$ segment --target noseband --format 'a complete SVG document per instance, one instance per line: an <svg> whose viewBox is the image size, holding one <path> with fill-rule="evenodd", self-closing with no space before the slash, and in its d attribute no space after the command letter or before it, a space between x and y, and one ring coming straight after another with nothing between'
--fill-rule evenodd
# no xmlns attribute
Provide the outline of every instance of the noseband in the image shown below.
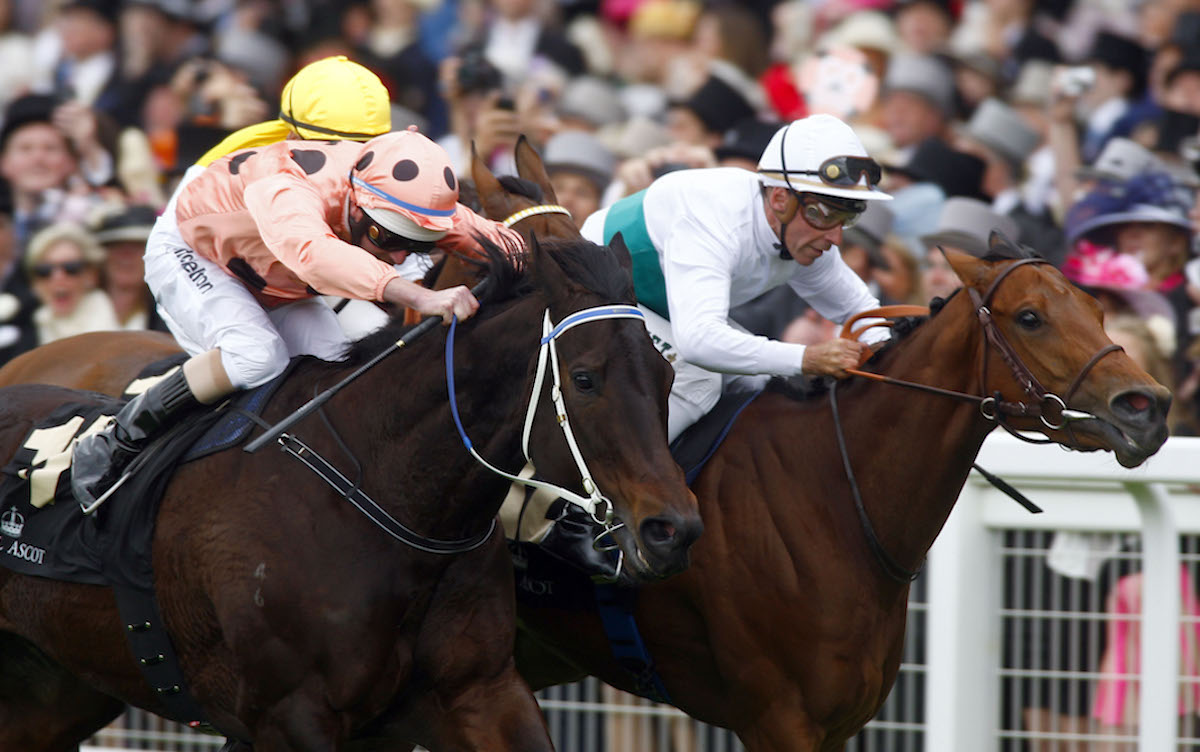
<svg viewBox="0 0 1200 752"><path fill-rule="evenodd" d="M970 286L966 289L985 335L980 372L980 390L985 397L908 381L856 369L846 369L851 375L976 403L985 418L996 423L1017 438L1030 443L1055 443L1051 440L1026 437L1007 423L1006 417L1037 417L1045 427L1054 430L1066 429L1070 439L1069 448L1080 448L1070 423L1095 417L1088 413L1066 407L1092 369L1108 354L1124 350L1120 345L1111 344L1098 350L1081 369L1071 383L1064 398L1045 389L1020 357L1000 330L990 310L992 300L999 286L1013 271L1022 266L1050 263L1041 258L1026 258L1009 265L993 281L983 296ZM882 546L869 519L851 466L838 412L835 381L830 392L836 436L858 515L870 548L889 577L905 584L916 578L922 570L910 570L896 562ZM1030 401L1004 401L998 390L987 396L987 374L989 343L998 351ZM854 330L853 324L864 317L928 315L928 309L916 306L890 306L861 313L848 320L843 326L842 337L856 337L874 326L893 326L891 321L874 322ZM1046 408L1057 411L1057 422Z"/></svg>

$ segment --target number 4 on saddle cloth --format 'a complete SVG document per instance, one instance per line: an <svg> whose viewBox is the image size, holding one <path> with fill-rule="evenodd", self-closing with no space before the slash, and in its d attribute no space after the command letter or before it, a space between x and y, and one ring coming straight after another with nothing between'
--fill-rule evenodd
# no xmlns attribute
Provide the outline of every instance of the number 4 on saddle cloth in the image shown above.
<svg viewBox="0 0 1200 752"><path fill-rule="evenodd" d="M95 514L84 515L71 492L70 457L73 444L81 437L104 429L125 401L88 393L85 402L63 405L33 428L0 476L0 566L28 574L81 583L151 588L150 550L158 504L175 467L238 444L247 437L264 405L288 372L260 388L243 393L192 420L182 421L150 445L129 468L130 478ZM185 355L150 365L129 388L139 391L178 367Z"/></svg>

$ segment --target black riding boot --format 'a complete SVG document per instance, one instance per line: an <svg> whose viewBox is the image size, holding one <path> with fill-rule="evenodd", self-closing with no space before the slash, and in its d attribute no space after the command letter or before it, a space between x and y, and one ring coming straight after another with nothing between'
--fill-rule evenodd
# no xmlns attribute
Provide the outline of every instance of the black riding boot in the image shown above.
<svg viewBox="0 0 1200 752"><path fill-rule="evenodd" d="M103 431L80 440L73 450L71 476L72 490L80 504L87 507L119 480L128 464L170 423L172 418L199 405L188 385L182 371L178 370L131 400L118 412L113 423Z"/></svg>
<svg viewBox="0 0 1200 752"><path fill-rule="evenodd" d="M597 582L604 583L616 581L620 552L615 550L598 550L597 546L607 547L615 544L610 535L606 536L597 543L597 539L605 529L587 512L572 504L567 504L566 509L543 538L539 545L545 551L581 571Z"/></svg>

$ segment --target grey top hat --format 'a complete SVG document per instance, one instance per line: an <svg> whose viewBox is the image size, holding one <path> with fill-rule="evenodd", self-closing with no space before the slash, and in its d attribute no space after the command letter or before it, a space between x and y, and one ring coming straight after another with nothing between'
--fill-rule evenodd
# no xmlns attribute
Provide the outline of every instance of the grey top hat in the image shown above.
<svg viewBox="0 0 1200 752"><path fill-rule="evenodd" d="M544 163L548 172L553 173L558 170L568 170L582 172L595 181L602 190L611 181L616 165L616 157L601 141L591 134L582 131L568 130L556 134L545 144Z"/></svg>
<svg viewBox="0 0 1200 752"><path fill-rule="evenodd" d="M557 106L560 116L580 118L597 128L623 121L626 116L625 107L616 87L600 78L589 76L581 76L573 79L566 85Z"/></svg>
<svg viewBox="0 0 1200 752"><path fill-rule="evenodd" d="M906 91L918 94L930 101L949 117L954 111L954 82L952 70L938 58L928 55L901 54L893 56L889 64L883 87L885 92Z"/></svg>
<svg viewBox="0 0 1200 752"><path fill-rule="evenodd" d="M873 254L877 253L893 227L895 216L892 210L881 201L868 202L867 209L862 213L855 224L843 231L844 245L860 245L866 248Z"/></svg>
<svg viewBox="0 0 1200 752"><path fill-rule="evenodd" d="M951 197L944 203L935 233L920 236L921 242L930 248L937 245L951 246L981 257L987 254L989 235L994 228L1016 242L1020 228L1012 218L994 212L989 205L976 199L961 197Z"/></svg>
<svg viewBox="0 0 1200 752"><path fill-rule="evenodd" d="M1161 162L1150 150L1138 143L1127 138L1115 137L1107 141L1100 153L1090 165L1080 167L1076 173L1079 177L1087 179L1101 179L1125 182L1137 174L1163 168Z"/></svg>
<svg viewBox="0 0 1200 752"><path fill-rule="evenodd" d="M1040 139L1038 135L1013 108L997 99L989 98L979 104L966 126L965 133L1010 161L1019 164L1023 163L1038 145Z"/></svg>

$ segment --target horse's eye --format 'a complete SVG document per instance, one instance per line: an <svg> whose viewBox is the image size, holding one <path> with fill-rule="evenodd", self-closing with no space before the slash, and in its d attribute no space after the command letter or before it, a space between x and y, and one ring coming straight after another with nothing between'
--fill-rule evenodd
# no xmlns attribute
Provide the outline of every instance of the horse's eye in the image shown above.
<svg viewBox="0 0 1200 752"><path fill-rule="evenodd" d="M593 392L596 387L596 380L591 372L583 371L579 371L572 374L572 379L575 386L580 392L587 393Z"/></svg>
<svg viewBox="0 0 1200 752"><path fill-rule="evenodd" d="M1035 312L1031 310L1025 310L1018 313L1016 317L1017 323L1024 328L1031 330L1036 329L1041 326L1042 321L1039 315Z"/></svg>

